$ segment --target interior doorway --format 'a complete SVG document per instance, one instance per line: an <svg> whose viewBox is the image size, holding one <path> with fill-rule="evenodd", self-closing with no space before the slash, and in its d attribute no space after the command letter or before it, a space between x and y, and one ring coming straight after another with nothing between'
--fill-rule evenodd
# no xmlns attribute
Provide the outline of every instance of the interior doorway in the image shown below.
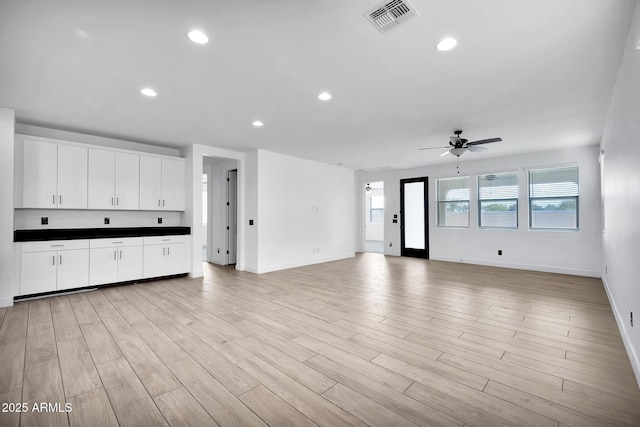
<svg viewBox="0 0 640 427"><path fill-rule="evenodd" d="M425 258L429 258L428 223L428 177L419 177L421 178L402 179L400 182L400 193L401 209L400 213L401 221L401 255L414 257Z"/></svg>
<svg viewBox="0 0 640 427"><path fill-rule="evenodd" d="M203 246L203 261L223 265L236 265L239 248L238 241L238 223L237 219L239 210L238 203L238 161L232 159L204 156L203 165L203 229L206 229L206 237ZM206 249L206 259L204 253Z"/></svg>
<svg viewBox="0 0 640 427"><path fill-rule="evenodd" d="M366 183L364 188L365 194L365 218L364 222L365 226L365 252L384 253L384 209L385 205L384 194L384 181Z"/></svg>

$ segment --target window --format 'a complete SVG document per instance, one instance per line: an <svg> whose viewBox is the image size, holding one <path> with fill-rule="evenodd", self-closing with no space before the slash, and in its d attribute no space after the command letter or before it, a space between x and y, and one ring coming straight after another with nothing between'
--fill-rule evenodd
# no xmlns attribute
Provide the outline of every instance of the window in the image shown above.
<svg viewBox="0 0 640 427"><path fill-rule="evenodd" d="M373 196L373 194L370 198L369 221L373 224L384 224L384 195Z"/></svg>
<svg viewBox="0 0 640 427"><path fill-rule="evenodd" d="M529 170L529 189L530 229L557 229L576 230L578 226L578 205L579 199L578 166L569 167Z"/></svg>
<svg viewBox="0 0 640 427"><path fill-rule="evenodd" d="M518 179L517 172L510 172L482 175L478 176L479 223L479 227L513 228L517 228L518 224Z"/></svg>
<svg viewBox="0 0 640 427"><path fill-rule="evenodd" d="M469 227L469 177L457 177L453 178L437 179L438 225L444 227Z"/></svg>

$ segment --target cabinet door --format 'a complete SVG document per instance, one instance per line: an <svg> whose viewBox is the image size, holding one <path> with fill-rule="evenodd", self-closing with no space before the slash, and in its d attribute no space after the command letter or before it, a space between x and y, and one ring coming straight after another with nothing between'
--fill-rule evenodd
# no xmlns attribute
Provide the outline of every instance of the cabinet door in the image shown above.
<svg viewBox="0 0 640 427"><path fill-rule="evenodd" d="M87 208L88 162L88 148L71 146L60 144L58 146L58 208L71 209L76 209Z"/></svg>
<svg viewBox="0 0 640 427"><path fill-rule="evenodd" d="M115 153L115 183L116 209L126 209L135 210L139 209L140 181L140 167L139 160L140 156L132 154L122 153Z"/></svg>
<svg viewBox="0 0 640 427"><path fill-rule="evenodd" d="M99 248L91 249L90 252L89 284L93 286L108 283L114 283L118 281L118 259L117 261L118 252L117 247Z"/></svg>
<svg viewBox="0 0 640 427"><path fill-rule="evenodd" d="M58 251L57 290L85 287L89 285L89 249L77 249L73 250Z"/></svg>
<svg viewBox="0 0 640 427"><path fill-rule="evenodd" d="M178 243L174 244L167 244L166 269L165 275L179 274L184 273L189 271L187 263L187 247L186 243Z"/></svg>
<svg viewBox="0 0 640 427"><path fill-rule="evenodd" d="M23 175L23 207L28 208L53 208L57 206L57 144L30 140L24 140Z"/></svg>
<svg viewBox="0 0 640 427"><path fill-rule="evenodd" d="M53 251L47 252L33 252L21 254L21 295L26 295L54 291L56 290L57 252Z"/></svg>
<svg viewBox="0 0 640 427"><path fill-rule="evenodd" d="M118 270L117 281L128 281L140 279L143 277L143 246L132 246L128 247L118 247Z"/></svg>
<svg viewBox="0 0 640 427"><path fill-rule="evenodd" d="M158 210L162 209L162 198L161 187L162 183L161 174L161 159L154 157L140 156L140 210Z"/></svg>
<svg viewBox="0 0 640 427"><path fill-rule="evenodd" d="M145 278L156 277L165 275L165 269L166 247L165 245L145 245L143 252L143 277Z"/></svg>
<svg viewBox="0 0 640 427"><path fill-rule="evenodd" d="M184 159L162 159L162 208L168 210L183 211L185 208L185 163Z"/></svg>
<svg viewBox="0 0 640 427"><path fill-rule="evenodd" d="M115 182L115 153L111 151L93 149L89 149L88 154L88 209L113 209L115 206L115 192L114 188Z"/></svg>

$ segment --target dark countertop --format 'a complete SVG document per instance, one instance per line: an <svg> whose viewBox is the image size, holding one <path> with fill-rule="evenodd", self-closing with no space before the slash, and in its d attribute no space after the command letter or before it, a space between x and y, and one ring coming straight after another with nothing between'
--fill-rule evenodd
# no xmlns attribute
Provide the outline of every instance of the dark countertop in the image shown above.
<svg viewBox="0 0 640 427"><path fill-rule="evenodd" d="M173 235L186 235L190 234L190 227L176 226L169 226L165 227L155 227L89 228L57 229L36 229L14 230L14 242L44 241L57 240L72 240L85 239L108 238L141 237L150 236Z"/></svg>

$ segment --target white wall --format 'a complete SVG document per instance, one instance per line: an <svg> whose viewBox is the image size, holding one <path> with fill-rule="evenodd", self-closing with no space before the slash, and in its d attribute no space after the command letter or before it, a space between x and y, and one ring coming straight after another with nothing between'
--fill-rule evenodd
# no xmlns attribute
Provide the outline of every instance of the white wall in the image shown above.
<svg viewBox="0 0 640 427"><path fill-rule="evenodd" d="M257 154L258 177L258 217L255 225L258 231L258 255L256 272L260 273L350 257L354 256L353 236L354 232L354 200L353 196L354 172L346 168L259 150Z"/></svg>
<svg viewBox="0 0 640 427"><path fill-rule="evenodd" d="M238 222L238 230L242 226L245 231L244 243L245 269L248 271L258 273L258 225L259 227L258 219L259 215L258 204L259 183L258 178L258 151L253 151L246 154L245 159L245 196L243 201L245 205L245 215L244 220Z"/></svg>
<svg viewBox="0 0 640 427"><path fill-rule="evenodd" d="M0 200L3 200L0 204L0 307L13 305L14 269L14 251L13 236L14 208L13 204L14 196L14 148L15 114L13 110L0 107Z"/></svg>
<svg viewBox="0 0 640 427"><path fill-rule="evenodd" d="M435 179L457 176L455 163L402 171L358 175L359 184L383 179L385 191L385 253L389 255L400 255L400 223L392 223L394 213L399 217L400 195L400 179L427 176L429 180L429 239L431 259L573 274L599 277L601 264L600 203L598 147L590 147L473 161L473 153L467 153L461 157L460 175L470 175L470 227L457 229L436 227L436 208ZM529 231L528 226L527 177L526 169L562 165L578 163L580 175L580 231ZM519 173L519 229L513 230L480 229L477 224L476 175L517 169ZM362 242L362 213L356 215L359 236L357 242ZM357 191L357 197L364 198L363 191ZM497 254L498 248L504 251L502 257ZM359 251L363 250L360 244Z"/></svg>
<svg viewBox="0 0 640 427"><path fill-rule="evenodd" d="M640 3L636 9L622 65L619 74L604 133L601 147L604 152L604 172L603 177L605 230L603 234L603 280L637 378L640 385L640 362L638 358L640 347L640 323L630 326L630 311L634 313L635 323L640 321L640 272L640 50L634 49L640 42Z"/></svg>

